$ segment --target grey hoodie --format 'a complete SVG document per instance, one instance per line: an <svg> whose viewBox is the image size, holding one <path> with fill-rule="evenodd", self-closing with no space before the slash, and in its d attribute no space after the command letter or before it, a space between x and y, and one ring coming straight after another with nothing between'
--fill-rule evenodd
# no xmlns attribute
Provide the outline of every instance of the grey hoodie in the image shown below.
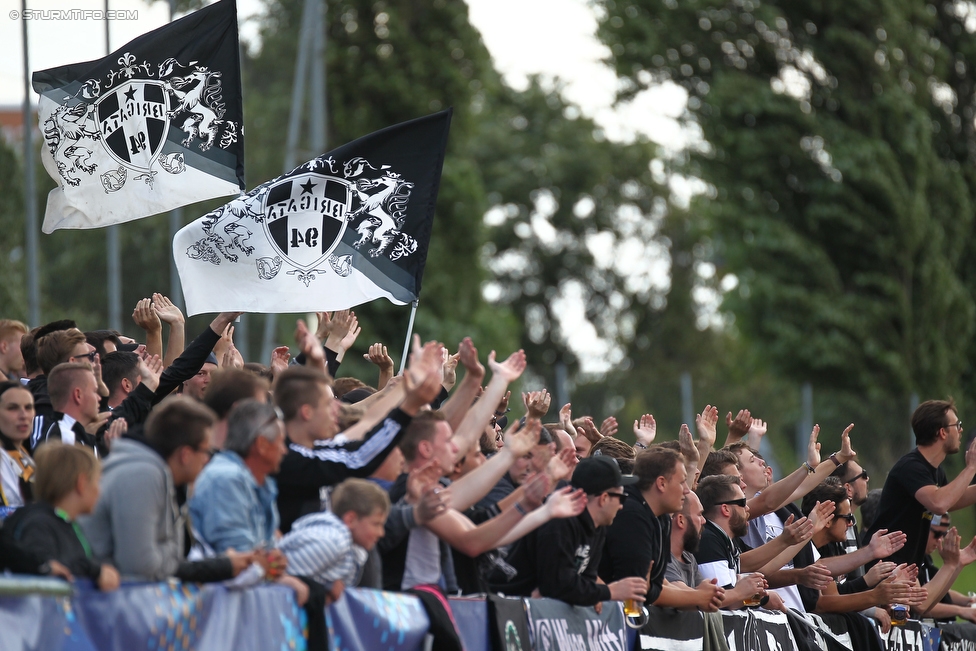
<svg viewBox="0 0 976 651"><path fill-rule="evenodd" d="M102 470L100 497L93 514L79 519L96 558L114 565L123 576L155 581L175 576L183 557L183 517L177 504L173 477L163 458L151 448L137 440L123 438L115 442Z"/></svg>

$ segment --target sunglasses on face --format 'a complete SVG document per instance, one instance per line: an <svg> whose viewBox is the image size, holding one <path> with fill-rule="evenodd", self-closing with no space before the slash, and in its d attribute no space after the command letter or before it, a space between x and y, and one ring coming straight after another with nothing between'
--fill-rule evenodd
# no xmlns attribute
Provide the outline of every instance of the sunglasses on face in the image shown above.
<svg viewBox="0 0 976 651"><path fill-rule="evenodd" d="M862 472L847 480L846 483L852 483L858 480L863 478L865 481L869 481L869 476L866 470L862 470Z"/></svg>
<svg viewBox="0 0 976 651"><path fill-rule="evenodd" d="M742 507L746 507L747 503L747 498L739 498L741 499L722 501L715 504L718 505L730 505Z"/></svg>
<svg viewBox="0 0 976 651"><path fill-rule="evenodd" d="M854 514L843 515L835 514L835 518L837 519L846 521L849 525L856 524L856 518Z"/></svg>
<svg viewBox="0 0 976 651"><path fill-rule="evenodd" d="M94 364L95 360L98 355L96 351L93 351L88 353L80 355L75 355L71 357L72 360L87 359L90 363Z"/></svg>
<svg viewBox="0 0 976 651"><path fill-rule="evenodd" d="M935 540L938 540L942 538L946 535L947 531L948 530L931 530L932 535Z"/></svg>
<svg viewBox="0 0 976 651"><path fill-rule="evenodd" d="M617 493L608 491L606 494L613 497L618 499L622 505L626 501L627 497L627 493Z"/></svg>

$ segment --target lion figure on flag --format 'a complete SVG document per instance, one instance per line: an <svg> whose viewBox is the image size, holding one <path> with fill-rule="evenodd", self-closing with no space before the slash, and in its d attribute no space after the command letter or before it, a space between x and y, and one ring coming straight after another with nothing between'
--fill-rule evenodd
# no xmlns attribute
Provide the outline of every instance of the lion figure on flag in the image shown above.
<svg viewBox="0 0 976 651"><path fill-rule="evenodd" d="M225 124L222 118L225 112L220 81L221 73L212 71L202 66L196 66L188 75L171 77L166 80L167 89L175 98L175 105L167 116L171 121L180 116L186 116L180 128L188 135L181 143L188 148L195 138L201 140L200 151L207 151L212 147L220 131L224 131L220 139L220 146L225 148L236 140L236 133L226 133L230 131L236 131L236 126L232 121Z"/></svg>
<svg viewBox="0 0 976 651"><path fill-rule="evenodd" d="M352 245L358 249L368 243L375 245L368 253L370 257L378 257L386 252L393 245L390 255L391 260L402 258L417 250L417 244L414 238L400 230L406 218L406 210L413 184L404 180L397 172L386 172L377 179L359 179L354 186L361 206L347 215L347 221L351 224L359 220L354 229L359 233L359 239Z"/></svg>
<svg viewBox="0 0 976 651"><path fill-rule="evenodd" d="M99 93L99 81L89 79L74 96L64 98L64 102L44 121L43 136L60 175L69 186L79 186L80 178L71 175L71 172L93 174L97 167L91 160L94 142L102 139L94 117L94 105L88 101L96 98Z"/></svg>

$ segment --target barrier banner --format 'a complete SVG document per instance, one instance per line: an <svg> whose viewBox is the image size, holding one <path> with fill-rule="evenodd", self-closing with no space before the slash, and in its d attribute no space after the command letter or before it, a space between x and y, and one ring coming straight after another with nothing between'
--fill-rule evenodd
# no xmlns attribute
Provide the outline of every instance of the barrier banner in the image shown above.
<svg viewBox="0 0 976 651"><path fill-rule="evenodd" d="M704 625L702 612L697 611L679 610L646 605L649 615L647 623L640 630L638 634L639 643L637 648L643 651L680 651L698 649L704 649Z"/></svg>
<svg viewBox="0 0 976 651"><path fill-rule="evenodd" d="M941 629L941 636L939 649L942 651L972 651L976 650L976 625L968 622L942 625L939 630Z"/></svg>
<svg viewBox="0 0 976 651"><path fill-rule="evenodd" d="M521 598L510 598L489 594L487 596L488 610L490 618L491 644L490 648L502 651L528 651L531 647L528 622L525 605Z"/></svg>
<svg viewBox="0 0 976 651"><path fill-rule="evenodd" d="M554 599L526 599L530 634L534 651L628 651L627 635L625 627L621 602L603 602L601 615L592 607L572 606Z"/></svg>
<svg viewBox="0 0 976 651"><path fill-rule="evenodd" d="M463 644L468 651L496 648L491 646L489 612L487 602L483 597L449 597L450 606Z"/></svg>
<svg viewBox="0 0 976 651"><path fill-rule="evenodd" d="M70 623L68 617L71 612L69 599L36 595L22 596L0 597L0 647L5 651L29 651L45 649L62 649L66 651L93 651L91 645L80 644L81 637L72 628L74 618L72 613ZM77 643L70 643L78 637Z"/></svg>
<svg viewBox="0 0 976 651"><path fill-rule="evenodd" d="M744 609L746 610L722 611L722 615L729 648L739 651L778 651L784 649L795 649L796 645L786 613L759 609Z"/></svg>
<svg viewBox="0 0 976 651"><path fill-rule="evenodd" d="M938 634L934 638L934 644L930 632L936 628L916 620L908 620L904 626L892 626L887 636L882 635L883 640L886 636L886 651L939 651L940 646Z"/></svg>
<svg viewBox="0 0 976 651"><path fill-rule="evenodd" d="M415 651L420 649L430 621L419 600L411 595L356 588L349 588L344 591L343 597L327 610L329 617L329 638L331 651Z"/></svg>

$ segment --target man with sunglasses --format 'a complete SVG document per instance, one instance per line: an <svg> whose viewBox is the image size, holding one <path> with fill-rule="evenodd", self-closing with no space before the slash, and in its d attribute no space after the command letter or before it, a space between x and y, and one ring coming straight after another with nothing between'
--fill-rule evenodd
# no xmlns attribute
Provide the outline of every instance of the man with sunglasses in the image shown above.
<svg viewBox="0 0 976 651"><path fill-rule="evenodd" d="M963 433L963 426L952 401L930 400L919 405L912 416L912 427L916 440L916 447L897 461L888 473L884 486L877 516L865 535L869 537L877 530L902 531L908 536L904 547L886 559L899 563L922 564L931 520L930 513L947 513L976 503L976 485L972 485L976 472L976 439L965 452L965 465L956 478L950 482L942 465L947 456L960 452Z"/></svg>
<svg viewBox="0 0 976 651"><path fill-rule="evenodd" d="M597 582L597 569L600 564L606 531L627 500L625 488L638 482L637 476L622 476L615 459L605 456L584 458L574 469L571 485L586 492L587 504L580 516L550 521L515 544L508 561L517 573L507 584L492 583L492 589L509 595L538 596L558 599L572 605L595 606L603 601L632 599L643 601L648 588L644 577L628 576L607 584Z"/></svg>
<svg viewBox="0 0 976 651"><path fill-rule="evenodd" d="M852 509L857 509L867 500L869 475L856 461L851 460L837 467L831 475L842 482ZM828 543L826 556L835 556L845 553L855 553L859 548L860 532L856 521L851 526L846 529L846 537L844 541ZM864 575L865 569L862 565L846 574L846 581L852 581Z"/></svg>
<svg viewBox="0 0 976 651"><path fill-rule="evenodd" d="M970 640L976 632L976 610L972 606L974 600L955 590L950 589L942 598L938 604L934 605L927 615L935 619L941 628L954 623L957 616L968 622L959 626L964 630L958 632ZM932 552L939 550L951 525L949 513L932 517L923 565L919 565L918 578L920 584L924 585L933 579L937 573L939 568L935 564L932 557Z"/></svg>

